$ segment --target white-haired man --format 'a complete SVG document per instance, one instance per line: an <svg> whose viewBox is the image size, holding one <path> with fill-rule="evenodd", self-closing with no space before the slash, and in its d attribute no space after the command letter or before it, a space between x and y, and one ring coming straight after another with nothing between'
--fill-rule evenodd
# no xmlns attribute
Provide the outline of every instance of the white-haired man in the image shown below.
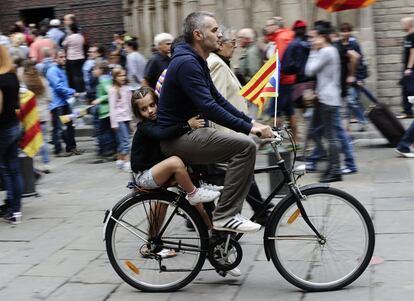
<svg viewBox="0 0 414 301"><path fill-rule="evenodd" d="M171 60L170 56L171 50L171 44L174 38L171 34L167 33L159 33L154 38L154 44L157 50L147 63L144 73L144 78L143 85L148 86L155 90L156 85L157 81L161 74L168 66Z"/></svg>

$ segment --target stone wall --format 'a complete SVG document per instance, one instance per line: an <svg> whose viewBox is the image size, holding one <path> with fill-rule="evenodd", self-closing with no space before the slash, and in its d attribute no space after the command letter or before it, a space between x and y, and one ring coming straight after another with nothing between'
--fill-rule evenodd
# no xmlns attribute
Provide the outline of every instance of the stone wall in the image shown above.
<svg viewBox="0 0 414 301"><path fill-rule="evenodd" d="M380 100L397 107L401 100L401 89L398 83L403 69L402 62L402 51L403 37L407 34L402 31L400 22L401 18L414 15L414 1L410 0L378 0L373 9L374 16L373 21L375 32L375 36L377 56L377 65L378 75L377 90Z"/></svg>
<svg viewBox="0 0 414 301"><path fill-rule="evenodd" d="M54 8L55 17L62 19L65 14L73 13L77 16L83 32L90 43L100 43L107 45L111 43L113 33L123 29L123 13L122 0L33 0L26 0L22 1L12 0L0 0L0 30L7 33L10 26L20 19L20 11L30 9Z"/></svg>

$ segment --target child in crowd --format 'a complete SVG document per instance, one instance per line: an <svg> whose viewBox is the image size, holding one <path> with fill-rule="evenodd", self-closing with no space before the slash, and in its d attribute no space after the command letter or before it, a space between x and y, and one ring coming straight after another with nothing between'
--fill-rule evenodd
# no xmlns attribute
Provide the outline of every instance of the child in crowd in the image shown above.
<svg viewBox="0 0 414 301"><path fill-rule="evenodd" d="M173 177L178 183L187 193L187 198L192 205L196 205L201 203L210 202L219 197L220 192L203 188L196 188L189 177L186 167L181 159L176 156L165 158L160 148L159 141L165 139L176 137L184 134L193 129L204 127L204 120L193 117L185 124L179 124L166 128L161 128L156 124L157 114L157 105L158 99L154 91L148 87L142 87L132 93L131 106L135 117L139 120L132 144L131 157L131 165L134 176L137 183L141 188L148 189L155 189L160 187Z"/></svg>
<svg viewBox="0 0 414 301"><path fill-rule="evenodd" d="M97 98L91 103L94 105L98 105L97 109L99 117L99 125L96 133L98 141L98 155L102 156L107 157L114 155L116 151L116 139L113 131L111 127L109 109L108 94L110 89L112 85L112 78L109 74L109 67L107 62L102 59L97 60L92 72L94 77L98 78L97 93Z"/></svg>
<svg viewBox="0 0 414 301"><path fill-rule="evenodd" d="M128 172L131 170L128 158L129 150L129 123L131 119L132 112L131 111L131 91L127 85L126 72L123 68L118 67L112 70L112 79L113 84L109 91L109 109L111 128L116 132L117 144L117 156L116 167Z"/></svg>

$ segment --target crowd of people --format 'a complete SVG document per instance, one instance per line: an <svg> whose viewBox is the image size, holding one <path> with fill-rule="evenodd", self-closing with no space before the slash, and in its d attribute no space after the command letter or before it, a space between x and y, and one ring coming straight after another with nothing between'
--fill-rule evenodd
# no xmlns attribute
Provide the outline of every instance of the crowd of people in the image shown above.
<svg viewBox="0 0 414 301"><path fill-rule="evenodd" d="M62 122L62 116L72 114L74 100L84 97L92 116L98 156L102 161L114 160L116 168L134 173L136 182L143 188L152 189L160 187L173 176L188 195L189 202L196 206L210 228L240 232L255 232L266 222L268 211L257 217L258 224L251 222L240 215L242 203L246 199L256 213L261 210L261 196L253 175L256 145L248 134L258 134L262 137L271 137L271 129L266 123L273 124L273 118L277 117L278 126L288 123L297 141L314 140L313 152L306 159L307 171L318 171L318 162L327 158L328 164L321 177L320 182L341 181L343 175L358 172L349 133L349 123L354 119L359 124L358 131L365 131L367 122L359 97L359 88L368 76L368 67L357 39L352 34L352 24L342 23L337 29L328 21L317 21L309 27L304 20L297 20L291 27L287 27L282 17L270 17L264 25L261 38L252 27L236 30L217 25L214 15L204 12L195 12L186 17L181 37L174 37L168 33L159 33L154 38L154 51L148 60L139 50L139 39L121 31L115 34L109 46L90 44L74 14L64 15L62 25L59 19L44 20L36 26L26 27L21 21L13 25L8 36L0 35L0 165L3 185L7 191L7 199L1 207L1 214L14 224L21 221L21 199L22 183L17 156L20 127L15 111L19 106L19 90L28 89L36 95L44 141L40 151L43 165L35 167L44 172L50 172L48 143L51 139L55 157L81 155L83 151L77 148L74 121ZM279 98L268 100L263 115L239 94L240 88L249 81L277 49L281 63ZM225 172L221 183L196 188L189 179L185 165L205 165ZM200 204L221 197L213 213ZM306 132L298 135L298 117L308 121ZM414 55L408 50L407 63L414 65ZM343 125L342 110L344 101L347 122ZM241 47L240 55L234 59L235 47ZM414 22L406 19L412 31ZM341 164L341 151L344 155L344 164ZM399 151L408 153L402 145ZM131 132L135 133L131 143Z"/></svg>

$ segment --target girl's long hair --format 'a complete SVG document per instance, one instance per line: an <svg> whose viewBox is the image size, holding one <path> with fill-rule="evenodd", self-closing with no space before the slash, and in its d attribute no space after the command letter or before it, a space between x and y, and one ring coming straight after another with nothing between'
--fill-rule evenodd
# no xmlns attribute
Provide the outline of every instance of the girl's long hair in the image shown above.
<svg viewBox="0 0 414 301"><path fill-rule="evenodd" d="M116 79L122 72L126 72L124 71L126 70L120 67L117 67L112 70L112 81L113 85L117 87L121 87L116 80Z"/></svg>
<svg viewBox="0 0 414 301"><path fill-rule="evenodd" d="M158 104L158 98L155 92L152 88L148 87L142 87L132 92L131 101L131 105L132 111L134 115L139 121L143 121L143 119L139 111L139 107L138 104L139 100L143 99L146 95L150 94L156 104Z"/></svg>
<svg viewBox="0 0 414 301"><path fill-rule="evenodd" d="M0 45L0 74L4 74L10 72L13 68L13 64L12 59L6 47L2 45Z"/></svg>
<svg viewBox="0 0 414 301"><path fill-rule="evenodd" d="M42 96L45 92L45 87L42 81L41 77L36 68L36 63L30 60L26 60L24 64L23 79L23 81L29 90L30 90L37 96Z"/></svg>

